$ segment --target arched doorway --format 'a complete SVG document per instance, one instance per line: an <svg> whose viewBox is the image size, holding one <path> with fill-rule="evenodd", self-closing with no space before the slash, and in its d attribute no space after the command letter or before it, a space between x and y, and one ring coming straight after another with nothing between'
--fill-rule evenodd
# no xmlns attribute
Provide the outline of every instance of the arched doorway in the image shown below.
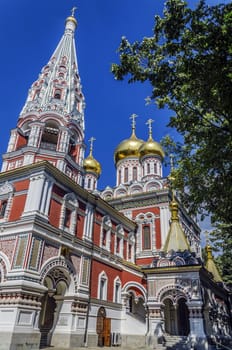
<svg viewBox="0 0 232 350"><path fill-rule="evenodd" d="M44 280L44 286L48 288L41 300L41 308L39 320L39 328L41 333L40 344L40 349L51 345L52 337L54 330L56 326L63 303L65 294L70 282L68 274L61 268L55 268L47 274Z"/></svg>
<svg viewBox="0 0 232 350"><path fill-rule="evenodd" d="M188 335L190 330L189 317L189 313L188 308L186 304L186 300L184 297L180 297L175 303L171 298L166 298L163 303L164 305L164 320L165 332L171 335L175 335L186 336Z"/></svg>
<svg viewBox="0 0 232 350"><path fill-rule="evenodd" d="M178 306L177 310L178 314L177 316L178 320L178 334L183 336L187 336L189 334L190 330L189 316L189 312L188 307L187 307L185 298L181 298L179 299L178 300Z"/></svg>
<svg viewBox="0 0 232 350"><path fill-rule="evenodd" d="M100 307L98 311L97 317L96 330L98 337L98 346L110 346L111 344L111 319L107 318L106 316L106 312L104 307Z"/></svg>

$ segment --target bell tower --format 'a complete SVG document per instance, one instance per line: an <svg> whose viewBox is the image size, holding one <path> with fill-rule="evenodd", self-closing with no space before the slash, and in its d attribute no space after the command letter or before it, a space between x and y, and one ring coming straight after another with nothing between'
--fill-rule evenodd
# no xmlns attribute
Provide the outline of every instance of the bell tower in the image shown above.
<svg viewBox="0 0 232 350"><path fill-rule="evenodd" d="M29 90L27 98L18 120L17 127L12 129L7 151L3 156L2 172L45 160L51 163L61 171L67 175L80 185L83 185L84 173L83 165L84 155L84 115L85 101L82 89L78 68L74 37L75 30L77 26L77 19L73 16L76 8L72 8L71 14L66 20L64 33L54 52L48 62L42 69L38 77Z"/></svg>

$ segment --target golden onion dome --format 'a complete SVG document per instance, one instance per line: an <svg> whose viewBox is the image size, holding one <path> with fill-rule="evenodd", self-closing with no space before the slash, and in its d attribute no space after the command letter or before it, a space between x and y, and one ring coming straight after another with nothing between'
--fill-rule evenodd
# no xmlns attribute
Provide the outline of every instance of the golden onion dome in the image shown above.
<svg viewBox="0 0 232 350"><path fill-rule="evenodd" d="M123 140L116 148L114 152L114 156L115 164L116 164L121 160L130 157L138 157L138 159L140 154L139 151L140 147L144 144L144 141L140 139L138 139L133 130L131 137L128 139Z"/></svg>
<svg viewBox="0 0 232 350"><path fill-rule="evenodd" d="M101 166L99 162L93 157L91 153L90 153L87 158L84 159L83 166L86 172L90 172L94 173L98 176L100 176L101 172Z"/></svg>
<svg viewBox="0 0 232 350"><path fill-rule="evenodd" d="M163 150L161 146L158 142L154 141L152 137L150 136L148 140L141 146L139 150L140 158L146 155L158 155L163 159L165 155Z"/></svg>
<svg viewBox="0 0 232 350"><path fill-rule="evenodd" d="M161 146L158 142L154 141L152 135L152 126L153 120L151 119L149 119L146 124L149 126L149 136L147 141L139 148L140 158L146 155L158 155L163 159L165 155L163 150Z"/></svg>
<svg viewBox="0 0 232 350"><path fill-rule="evenodd" d="M83 167L86 172L90 172L94 173L99 177L101 173L101 166L99 162L94 158L92 154L93 148L93 141L96 139L92 137L91 136L90 143L90 152L86 159L85 157L83 164Z"/></svg>

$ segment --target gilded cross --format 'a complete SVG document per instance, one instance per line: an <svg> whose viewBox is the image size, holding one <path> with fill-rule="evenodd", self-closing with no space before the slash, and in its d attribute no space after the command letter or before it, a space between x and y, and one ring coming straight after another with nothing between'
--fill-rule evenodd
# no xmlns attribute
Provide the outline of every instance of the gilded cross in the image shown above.
<svg viewBox="0 0 232 350"><path fill-rule="evenodd" d="M74 17L75 16L75 12L77 9L77 7L73 7L71 10L71 16Z"/></svg>
<svg viewBox="0 0 232 350"><path fill-rule="evenodd" d="M152 123L155 121L151 119L151 118L147 120L146 125L148 125L149 131L149 137L152 137Z"/></svg>
<svg viewBox="0 0 232 350"><path fill-rule="evenodd" d="M132 118L132 130L134 131L135 130L135 126L136 124L135 119L139 116L135 114L132 114L130 117L131 120Z"/></svg>
<svg viewBox="0 0 232 350"><path fill-rule="evenodd" d="M90 151L92 154L93 147L93 143L96 139L93 137L92 136L89 140L90 144Z"/></svg>

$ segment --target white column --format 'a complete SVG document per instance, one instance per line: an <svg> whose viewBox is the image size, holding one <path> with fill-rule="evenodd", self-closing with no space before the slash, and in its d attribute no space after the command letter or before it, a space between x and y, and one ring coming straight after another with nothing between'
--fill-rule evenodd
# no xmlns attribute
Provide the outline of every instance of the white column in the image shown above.
<svg viewBox="0 0 232 350"><path fill-rule="evenodd" d="M16 142L17 134L17 129L13 129L12 131L11 129L11 134L8 145L7 152L7 153L10 152L14 151Z"/></svg>
<svg viewBox="0 0 232 350"><path fill-rule="evenodd" d="M57 151L60 152L67 153L68 151L70 137L68 129L64 128L60 128L60 133L59 142L57 146Z"/></svg>
<svg viewBox="0 0 232 350"><path fill-rule="evenodd" d="M202 301L195 301L185 304L188 306L189 310L189 315L190 329L189 340L190 338L192 348L196 348L200 350L207 350L208 348L208 344L206 335L204 329L204 324L202 310Z"/></svg>
<svg viewBox="0 0 232 350"><path fill-rule="evenodd" d="M39 147L40 138L42 130L42 128L44 125L44 123L36 122L30 124L31 128L29 137L28 142L28 146L33 147Z"/></svg>
<svg viewBox="0 0 232 350"><path fill-rule="evenodd" d="M170 225L169 221L170 219L170 211L168 205L165 206L161 207L160 208L160 219L161 237L161 247L163 247L165 243L169 229Z"/></svg>
<svg viewBox="0 0 232 350"><path fill-rule="evenodd" d="M46 216L48 215L50 203L52 187L53 184L51 180L47 178L46 177L44 184L42 194L41 202L40 206L39 211Z"/></svg>
<svg viewBox="0 0 232 350"><path fill-rule="evenodd" d="M31 214L33 212L38 212L40 208L41 204L42 197L44 184L45 180L45 175L41 173L42 174L36 174L30 178L30 183L28 191L23 215Z"/></svg>
<svg viewBox="0 0 232 350"><path fill-rule="evenodd" d="M86 209L85 215L84 230L84 237L90 240L92 240L92 235L93 219L94 209L92 205L91 204L87 204Z"/></svg>

